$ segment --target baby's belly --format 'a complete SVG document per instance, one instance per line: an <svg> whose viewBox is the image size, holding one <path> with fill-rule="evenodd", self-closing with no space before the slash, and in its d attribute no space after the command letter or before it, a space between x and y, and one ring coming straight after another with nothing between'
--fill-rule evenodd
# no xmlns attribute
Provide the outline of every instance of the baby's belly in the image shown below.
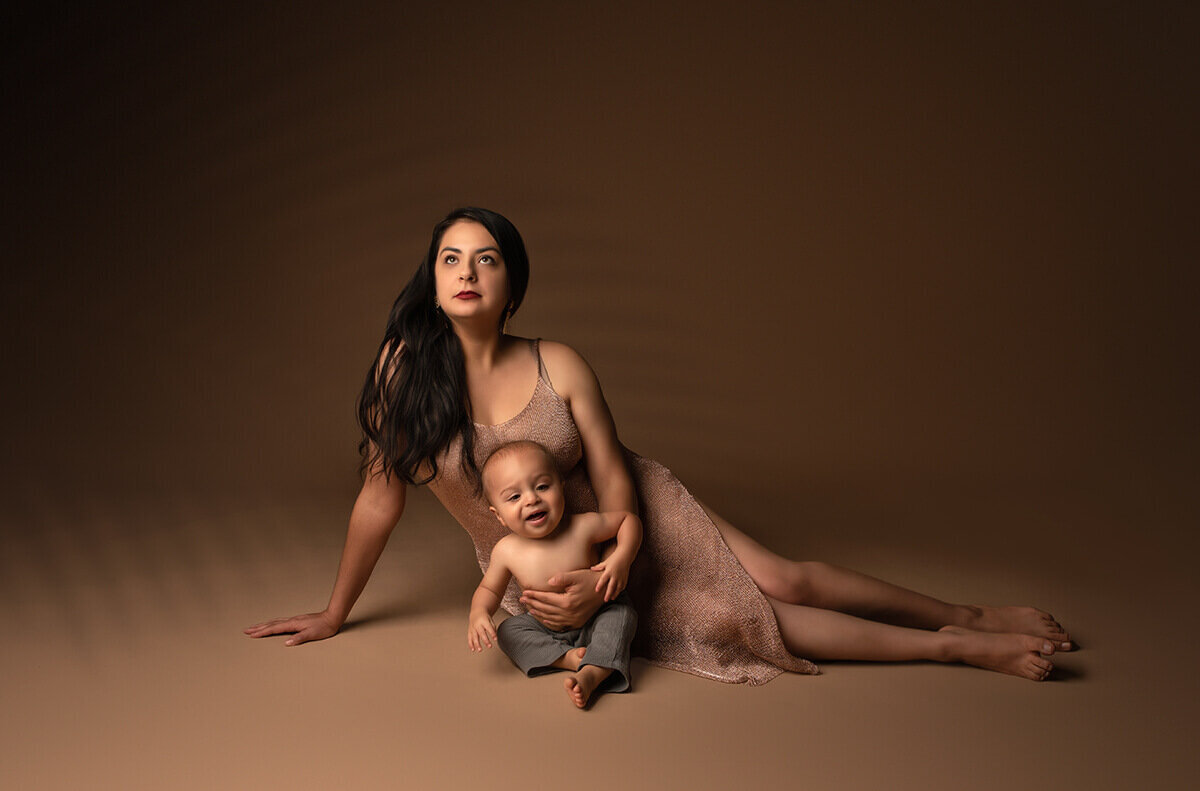
<svg viewBox="0 0 1200 791"><path fill-rule="evenodd" d="M576 554L558 556L558 553L538 553L541 557L529 558L518 564L514 563L512 568L513 574L522 589L550 590L553 586L549 585L549 580L560 573L581 569L588 568L596 562L595 554L589 556Z"/></svg>

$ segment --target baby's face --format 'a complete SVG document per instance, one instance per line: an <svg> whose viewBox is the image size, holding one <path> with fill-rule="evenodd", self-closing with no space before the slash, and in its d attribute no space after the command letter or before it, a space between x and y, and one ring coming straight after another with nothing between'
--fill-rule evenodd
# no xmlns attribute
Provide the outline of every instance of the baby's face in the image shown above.
<svg viewBox="0 0 1200 791"><path fill-rule="evenodd" d="M534 539L547 537L556 529L563 515L565 506L562 483L553 464L545 455L532 448L520 448L490 461L485 471L484 483L491 510L502 524L515 534Z"/></svg>

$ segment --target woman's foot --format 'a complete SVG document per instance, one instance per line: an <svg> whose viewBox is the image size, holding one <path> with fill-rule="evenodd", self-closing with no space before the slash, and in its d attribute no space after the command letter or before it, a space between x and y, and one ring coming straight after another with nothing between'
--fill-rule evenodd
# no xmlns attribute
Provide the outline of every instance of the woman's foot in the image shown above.
<svg viewBox="0 0 1200 791"><path fill-rule="evenodd" d="M577 707L581 709L585 708L591 695L599 684L613 672L610 668L603 668L593 665L587 665L579 669L564 681L564 686L569 696Z"/></svg>
<svg viewBox="0 0 1200 791"><path fill-rule="evenodd" d="M568 651L551 665L554 667L574 672L578 670L581 662L586 652L586 647L581 647Z"/></svg>
<svg viewBox="0 0 1200 791"><path fill-rule="evenodd" d="M1056 651L1068 651L1074 648L1068 633L1050 614L1032 607L1018 606L993 607L988 606L963 606L964 616L957 625L968 629L987 632L1024 634L1047 639L1053 642Z"/></svg>
<svg viewBox="0 0 1200 791"><path fill-rule="evenodd" d="M1053 669L1053 663L1044 657L1054 653L1054 646L1048 639L1025 634L993 633L973 630L955 626L945 626L939 632L955 636L948 648L946 659L1018 676L1036 681L1043 681Z"/></svg>

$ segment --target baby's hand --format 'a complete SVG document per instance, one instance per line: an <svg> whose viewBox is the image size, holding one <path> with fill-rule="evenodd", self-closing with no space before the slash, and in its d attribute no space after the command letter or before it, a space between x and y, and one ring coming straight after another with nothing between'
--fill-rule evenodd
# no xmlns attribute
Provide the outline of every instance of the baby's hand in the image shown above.
<svg viewBox="0 0 1200 791"><path fill-rule="evenodd" d="M485 647L492 647L497 640L497 636L490 615L485 612L471 614L469 621L467 639L469 648L475 652L480 652Z"/></svg>
<svg viewBox="0 0 1200 791"><path fill-rule="evenodd" d="M609 558L591 567L591 570L602 572L596 587L597 592L604 591L604 601L612 601L625 589L628 578L630 563L614 556L610 556Z"/></svg>

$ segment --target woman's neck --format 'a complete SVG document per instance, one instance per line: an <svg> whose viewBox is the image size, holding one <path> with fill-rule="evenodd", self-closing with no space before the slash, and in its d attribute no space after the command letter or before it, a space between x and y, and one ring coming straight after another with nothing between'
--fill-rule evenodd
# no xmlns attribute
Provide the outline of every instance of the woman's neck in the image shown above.
<svg viewBox="0 0 1200 791"><path fill-rule="evenodd" d="M470 368L482 367L486 370L494 366L501 353L504 343L504 338L494 325L482 326L461 324L456 322L453 326L454 330L460 341L463 351L466 364Z"/></svg>

